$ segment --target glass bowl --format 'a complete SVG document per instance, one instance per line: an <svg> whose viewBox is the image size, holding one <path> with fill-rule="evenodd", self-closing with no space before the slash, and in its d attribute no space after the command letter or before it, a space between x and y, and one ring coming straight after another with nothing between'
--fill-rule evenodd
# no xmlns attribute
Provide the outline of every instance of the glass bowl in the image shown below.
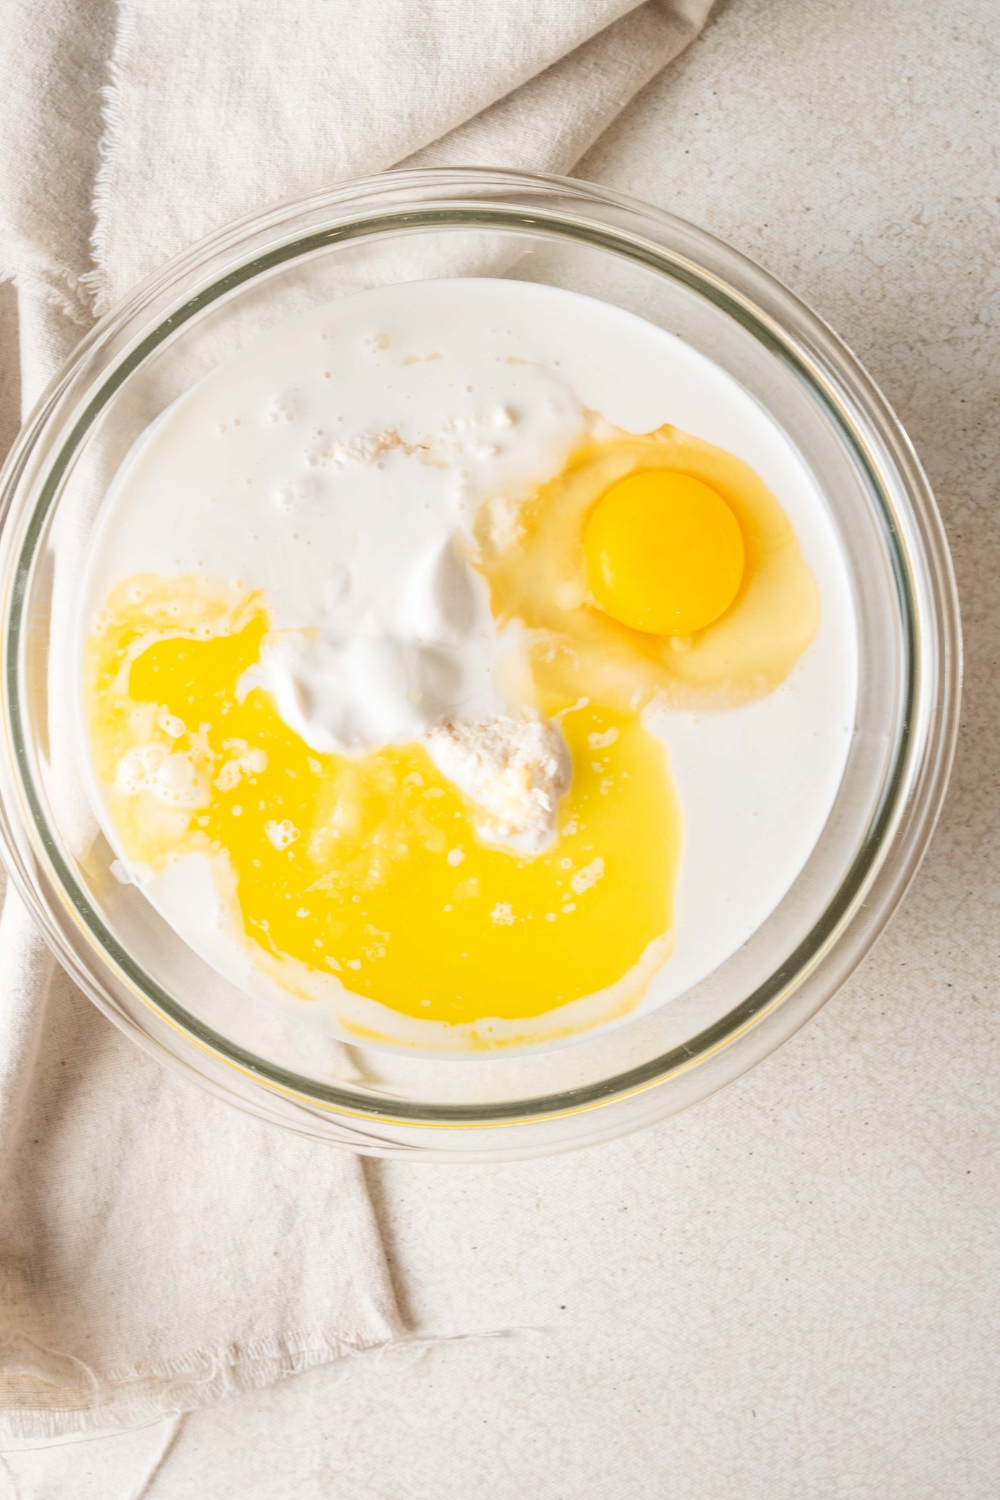
<svg viewBox="0 0 1000 1500"><path fill-rule="evenodd" d="M145 1049L222 1097L278 1124L364 1152L469 1159L527 1156L583 1145L653 1122L720 1088L777 1047L813 1014L858 964L901 898L921 859L943 799L956 735L960 678L959 620L950 559L934 500L909 441L877 388L832 331L769 275L712 236L663 212L582 181L469 169L390 173L320 193L228 226L150 277L96 326L48 389L17 442L2 474L3 745L0 754L0 835L7 867L59 959L103 1012ZM238 992L185 947L136 890L113 879L111 849L93 827L70 725L66 674L86 540L108 482L139 436L185 389L264 330L294 312L368 287L443 275L498 275L562 286L617 305L677 334L739 381L782 427L816 478L840 537L852 581L859 636L859 698L845 773L823 833L786 897L743 947L683 996L623 1024L548 1051L444 1061L347 1046Z"/></svg>

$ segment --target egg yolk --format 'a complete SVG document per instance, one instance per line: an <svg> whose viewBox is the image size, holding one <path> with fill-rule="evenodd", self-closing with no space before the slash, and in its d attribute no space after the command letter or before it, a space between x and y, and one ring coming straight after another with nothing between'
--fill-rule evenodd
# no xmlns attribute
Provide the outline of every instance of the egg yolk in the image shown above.
<svg viewBox="0 0 1000 1500"><path fill-rule="evenodd" d="M743 537L733 512L717 492L696 478L664 469L633 474L610 487L597 503L587 522L584 539L588 581L595 599L607 614L638 631L664 636L688 636L717 620L732 604L743 578L745 555Z"/></svg>
<svg viewBox="0 0 1000 1500"><path fill-rule="evenodd" d="M501 628L514 621L524 629L537 694L572 701L581 696L622 708L669 707L684 711L727 709L764 697L784 681L815 636L820 613L817 587L786 514L757 474L734 456L668 425L644 436L614 430L583 442L560 472L510 508L504 502L484 506L476 519L479 565L489 584L492 610Z"/></svg>

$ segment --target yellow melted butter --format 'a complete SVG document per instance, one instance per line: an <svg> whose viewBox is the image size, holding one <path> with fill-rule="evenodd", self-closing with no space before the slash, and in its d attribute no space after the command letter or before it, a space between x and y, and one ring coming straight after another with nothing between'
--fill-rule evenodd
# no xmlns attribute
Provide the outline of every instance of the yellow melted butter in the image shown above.
<svg viewBox="0 0 1000 1500"><path fill-rule="evenodd" d="M236 683L258 657L269 619L259 598L193 577L167 579L145 576L127 580L114 590L87 645L87 699L96 765L124 851L131 860L159 872L186 853L221 855L232 873L245 937L263 955L292 959L405 1016L460 1025L487 1018L529 1018L618 984L669 929L682 826L663 747L633 712L595 704L574 708L549 700L547 711L559 712L574 763L573 784L560 805L559 837L549 853L526 859L479 842L474 809L438 771L420 745L391 746L359 759L315 753L280 719L268 694L255 688L239 703ZM149 790L126 796L114 781L126 752L153 744L192 761L202 788L195 807L170 806Z"/></svg>

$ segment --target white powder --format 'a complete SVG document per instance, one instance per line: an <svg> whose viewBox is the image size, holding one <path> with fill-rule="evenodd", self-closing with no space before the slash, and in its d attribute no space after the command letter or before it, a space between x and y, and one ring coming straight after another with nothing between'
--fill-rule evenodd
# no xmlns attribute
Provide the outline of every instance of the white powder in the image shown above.
<svg viewBox="0 0 1000 1500"><path fill-rule="evenodd" d="M423 740L438 769L475 803L485 818L476 830L486 842L502 844L522 854L537 854L553 843L558 802L571 783L571 758L561 730L555 723L525 715L504 714L470 723L448 722L431 727Z"/></svg>
<svg viewBox="0 0 1000 1500"><path fill-rule="evenodd" d="M312 456L311 461L331 464L338 469L354 466L362 466L373 463L384 453L392 449L402 449L408 453L414 451L414 446L406 443L395 428L388 428L381 431L363 432L334 442L319 454Z"/></svg>
<svg viewBox="0 0 1000 1500"><path fill-rule="evenodd" d="M508 407L498 406L489 411L450 416L437 430L413 443L407 442L395 427L361 432L335 440L319 451L309 455L310 465L329 465L337 469L374 464L384 453L397 449L408 455L416 455L424 462L444 468L466 457L486 461L497 456L502 445L498 435L515 425L516 419Z"/></svg>

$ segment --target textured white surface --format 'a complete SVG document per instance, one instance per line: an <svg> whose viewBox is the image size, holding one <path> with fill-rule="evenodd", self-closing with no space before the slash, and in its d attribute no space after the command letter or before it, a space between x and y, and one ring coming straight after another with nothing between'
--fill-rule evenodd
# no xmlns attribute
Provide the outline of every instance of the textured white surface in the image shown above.
<svg viewBox="0 0 1000 1500"><path fill-rule="evenodd" d="M952 540L964 604L968 671L962 747L943 823L905 908L859 973L813 1024L749 1077L687 1114L628 1140L565 1159L485 1169L375 1164L370 1172L401 1296L421 1334L532 1327L533 1334L366 1355L188 1418L148 1493L155 1500L284 1500L293 1493L325 1500L607 1500L991 1500L1000 1490L1000 1268L997 1133L1000 748L997 696L1000 572L996 564L999 423L997 14L991 0L899 0L876 8L860 0L732 0L682 61L651 87L580 170L700 221L761 260L822 312L863 357L907 425L935 485ZM126 1500L166 1439L163 1426L57 1453L6 1455L32 1500Z"/></svg>

